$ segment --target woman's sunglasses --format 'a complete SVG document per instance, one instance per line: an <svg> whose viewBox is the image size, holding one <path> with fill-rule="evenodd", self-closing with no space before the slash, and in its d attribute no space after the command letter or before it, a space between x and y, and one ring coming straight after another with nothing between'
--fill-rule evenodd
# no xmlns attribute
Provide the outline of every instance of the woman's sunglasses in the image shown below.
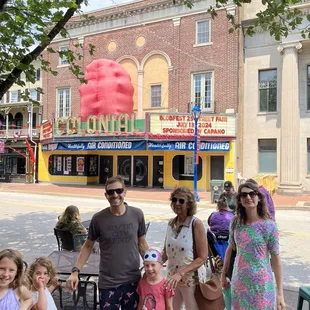
<svg viewBox="0 0 310 310"><path fill-rule="evenodd" d="M180 204L184 204L186 202L185 199L181 198L172 197L174 198L171 199L172 203L177 203L179 201Z"/></svg>
<svg viewBox="0 0 310 310"><path fill-rule="evenodd" d="M240 198L245 198L249 195L251 199L252 199L257 196L257 192L253 191L249 192L244 192L240 193Z"/></svg>
<svg viewBox="0 0 310 310"><path fill-rule="evenodd" d="M112 195L116 192L116 193L120 195L121 194L124 192L124 188L119 188L115 189L112 189L106 190L107 195L111 196Z"/></svg>

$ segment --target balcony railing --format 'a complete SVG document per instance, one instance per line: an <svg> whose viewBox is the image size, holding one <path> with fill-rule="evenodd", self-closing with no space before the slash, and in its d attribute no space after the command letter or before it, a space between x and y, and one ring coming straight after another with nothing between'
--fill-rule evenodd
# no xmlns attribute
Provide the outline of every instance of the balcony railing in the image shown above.
<svg viewBox="0 0 310 310"><path fill-rule="evenodd" d="M22 139L29 136L29 129L9 129L7 132L6 129L2 127L1 129L0 127L0 140L1 138L14 139ZM40 134L40 129L38 128L34 129L32 129L32 136L36 138L39 138Z"/></svg>

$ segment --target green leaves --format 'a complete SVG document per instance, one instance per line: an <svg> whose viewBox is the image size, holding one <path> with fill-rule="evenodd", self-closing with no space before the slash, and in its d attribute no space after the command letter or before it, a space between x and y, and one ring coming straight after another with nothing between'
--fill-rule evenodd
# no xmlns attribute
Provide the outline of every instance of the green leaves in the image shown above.
<svg viewBox="0 0 310 310"><path fill-rule="evenodd" d="M20 77L22 72L24 72L28 82L35 83L36 81L35 75L36 69L31 63L38 58L40 62L41 69L55 76L57 75L57 69L51 67L49 62L40 56L44 49L48 53L55 54L60 52L48 46L58 33L62 38L68 38L68 42L72 41L68 34L65 26L68 21L75 13L79 11L81 3L87 4L88 0L15 0L11 1L0 2L0 98L2 98L5 92L15 83L22 86L25 82ZM81 82L85 82L84 75L81 69L80 64L84 56L82 45L76 42L73 44L68 44L74 48L63 53L69 62L69 69ZM89 48L92 56L95 51L95 46L91 44Z"/></svg>

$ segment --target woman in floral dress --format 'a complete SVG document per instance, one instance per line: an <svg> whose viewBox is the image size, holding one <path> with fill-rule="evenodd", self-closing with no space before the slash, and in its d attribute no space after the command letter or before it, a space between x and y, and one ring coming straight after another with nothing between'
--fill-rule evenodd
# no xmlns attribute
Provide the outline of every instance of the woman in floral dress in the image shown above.
<svg viewBox="0 0 310 310"><path fill-rule="evenodd" d="M279 252L278 230L276 224L271 220L266 208L264 195L259 191L258 186L252 183L243 183L238 190L236 215L232 222L230 232L230 244L226 252L222 276L221 278L223 287L227 287L229 284L225 276L225 272L228 268L232 250L237 250L237 255L235 260L233 273L231 282L232 292L232 310L280 310L285 308L282 281L282 269Z"/></svg>

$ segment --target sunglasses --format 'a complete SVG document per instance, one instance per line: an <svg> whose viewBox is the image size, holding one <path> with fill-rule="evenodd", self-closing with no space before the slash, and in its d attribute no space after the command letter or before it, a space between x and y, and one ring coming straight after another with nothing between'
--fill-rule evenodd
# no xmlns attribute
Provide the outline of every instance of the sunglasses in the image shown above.
<svg viewBox="0 0 310 310"><path fill-rule="evenodd" d="M172 203L176 203L179 202L180 204L184 204L186 202L185 199L181 198L172 197L174 198L171 199Z"/></svg>
<svg viewBox="0 0 310 310"><path fill-rule="evenodd" d="M111 196L112 195L116 192L116 193L120 195L121 194L124 192L124 188L119 188L115 189L112 189L106 190L106 194Z"/></svg>
<svg viewBox="0 0 310 310"><path fill-rule="evenodd" d="M252 199L257 196L257 192L253 191L249 192L244 192L240 193L240 198L245 198L249 195L251 199Z"/></svg>

